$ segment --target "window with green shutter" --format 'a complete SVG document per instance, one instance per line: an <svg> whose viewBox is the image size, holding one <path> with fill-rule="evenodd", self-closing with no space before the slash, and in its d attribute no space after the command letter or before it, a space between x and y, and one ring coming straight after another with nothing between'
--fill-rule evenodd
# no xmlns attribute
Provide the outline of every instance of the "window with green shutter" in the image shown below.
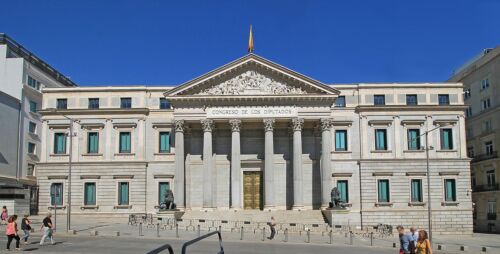
<svg viewBox="0 0 500 254"><path fill-rule="evenodd" d="M376 129L375 132L375 149L378 150L387 150L387 130L385 129Z"/></svg>
<svg viewBox="0 0 500 254"><path fill-rule="evenodd" d="M88 133L88 137L87 152L90 154L94 154L98 153L99 149L99 137L98 132L90 132Z"/></svg>
<svg viewBox="0 0 500 254"><path fill-rule="evenodd" d="M62 183L52 183L50 189L51 206L61 206L63 203L63 187Z"/></svg>
<svg viewBox="0 0 500 254"><path fill-rule="evenodd" d="M419 150L420 148L420 130L418 129L409 129L408 132L408 149L411 150Z"/></svg>
<svg viewBox="0 0 500 254"><path fill-rule="evenodd" d="M452 129L448 128L444 129L441 129L440 133L441 149L444 150L452 150L453 148L453 140Z"/></svg>
<svg viewBox="0 0 500 254"><path fill-rule="evenodd" d="M338 180L337 183L337 189L339 192L340 196L340 200L345 203L349 203L349 196L348 185L348 181L346 180Z"/></svg>
<svg viewBox="0 0 500 254"><path fill-rule="evenodd" d="M423 202L422 187L422 180L420 179L412 179L411 182L411 202Z"/></svg>
<svg viewBox="0 0 500 254"><path fill-rule="evenodd" d="M129 205L129 183L127 182L119 182L118 185L118 205Z"/></svg>
<svg viewBox="0 0 500 254"><path fill-rule="evenodd" d="M160 132L159 135L159 153L169 153L170 151L170 133L168 132Z"/></svg>
<svg viewBox="0 0 500 254"><path fill-rule="evenodd" d="M170 188L170 183L168 182L159 182L158 202L158 206L159 205L164 202L165 202L166 196L167 193Z"/></svg>
<svg viewBox="0 0 500 254"><path fill-rule="evenodd" d="M335 133L335 150L338 151L347 151L347 131L345 130L336 130Z"/></svg>
<svg viewBox="0 0 500 254"><path fill-rule="evenodd" d="M445 201L448 202L455 202L456 200L456 180L454 179L445 179L444 181L444 185L445 191L444 189L445 197Z"/></svg>
<svg viewBox="0 0 500 254"><path fill-rule="evenodd" d="M119 153L131 153L131 133L129 132L120 132L119 139Z"/></svg>
<svg viewBox="0 0 500 254"><path fill-rule="evenodd" d="M54 154L65 154L66 152L66 134L64 133L55 133L54 136Z"/></svg>
<svg viewBox="0 0 500 254"><path fill-rule="evenodd" d="M84 205L96 205L96 183L90 183L90 182L84 184Z"/></svg>
<svg viewBox="0 0 500 254"><path fill-rule="evenodd" d="M389 180L385 179L381 180L378 180L378 201L379 203L390 202L390 193L389 184Z"/></svg>
<svg viewBox="0 0 500 254"><path fill-rule="evenodd" d="M37 112L37 103L33 101L30 101L29 104L30 108L30 112L35 113Z"/></svg>

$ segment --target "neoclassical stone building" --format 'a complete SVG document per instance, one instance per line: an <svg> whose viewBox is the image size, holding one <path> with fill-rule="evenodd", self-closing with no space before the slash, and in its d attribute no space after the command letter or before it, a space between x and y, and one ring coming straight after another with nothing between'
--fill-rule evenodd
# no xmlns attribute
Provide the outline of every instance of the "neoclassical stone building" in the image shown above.
<svg viewBox="0 0 500 254"><path fill-rule="evenodd" d="M156 212L166 190L173 189L178 208L188 211L255 210L319 210L328 206L331 188L337 187L348 209L337 219L358 225L374 225L381 223L427 226L427 204L432 203L434 227L436 231L452 233L472 233L472 211L469 164L466 151L462 83L384 84L347 84L327 85L253 54L249 54L228 64L176 87L89 87L44 89L41 163L37 165L36 174L40 188L40 211L51 209L56 205L64 208L67 200L68 156L72 151L73 164L72 185L72 212L84 214L110 214L142 212ZM433 148L429 153L431 201L427 197L425 138L424 131L435 129L429 135L429 143ZM63 116L74 119L73 150L69 150L68 130L70 121Z"/></svg>

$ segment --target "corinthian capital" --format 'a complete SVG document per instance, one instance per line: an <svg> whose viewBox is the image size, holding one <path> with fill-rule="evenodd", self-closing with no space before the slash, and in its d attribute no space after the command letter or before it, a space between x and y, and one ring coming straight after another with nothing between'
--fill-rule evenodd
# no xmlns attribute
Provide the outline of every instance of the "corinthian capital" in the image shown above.
<svg viewBox="0 0 500 254"><path fill-rule="evenodd" d="M230 126L231 124L231 130L234 132L239 132L240 130L241 124L241 120L239 119L231 119L230 121L229 119Z"/></svg>
<svg viewBox="0 0 500 254"><path fill-rule="evenodd" d="M184 120L174 120L174 127L176 132L183 132L184 130L184 124L185 124Z"/></svg>
<svg viewBox="0 0 500 254"><path fill-rule="evenodd" d="M301 131L303 127L304 121L304 119L302 118L295 118L293 119L292 120L292 127L294 131Z"/></svg>
<svg viewBox="0 0 500 254"><path fill-rule="evenodd" d="M322 131L329 130L330 130L331 127L333 123L333 120L330 118L322 118L320 121L321 125L321 129Z"/></svg>
<svg viewBox="0 0 500 254"><path fill-rule="evenodd" d="M201 122L202 127L205 132L211 132L214 128L214 123L212 119L203 119L199 122Z"/></svg>
<svg viewBox="0 0 500 254"><path fill-rule="evenodd" d="M264 127L265 131L273 131L275 120L276 119L269 118L265 118L267 119L263 119Z"/></svg>

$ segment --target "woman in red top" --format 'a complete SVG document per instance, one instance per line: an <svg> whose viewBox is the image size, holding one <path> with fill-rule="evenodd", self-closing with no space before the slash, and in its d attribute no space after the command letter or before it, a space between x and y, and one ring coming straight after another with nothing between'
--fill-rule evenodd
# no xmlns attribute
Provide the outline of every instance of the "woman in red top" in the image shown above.
<svg viewBox="0 0 500 254"><path fill-rule="evenodd" d="M10 245L13 239L16 239L16 250L20 250L19 246L20 242L20 238L17 232L18 230L17 226L17 222L16 222L18 217L17 215L13 215L8 219L8 223L6 229L6 234L8 238L7 245L7 250L10 250Z"/></svg>

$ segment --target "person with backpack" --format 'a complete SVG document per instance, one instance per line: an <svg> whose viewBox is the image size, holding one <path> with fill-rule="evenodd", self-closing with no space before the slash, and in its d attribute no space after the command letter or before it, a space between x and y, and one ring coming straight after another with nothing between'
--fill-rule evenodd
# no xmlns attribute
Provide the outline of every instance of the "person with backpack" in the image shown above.
<svg viewBox="0 0 500 254"><path fill-rule="evenodd" d="M19 236L17 232L18 231L17 224L17 215L13 215L8 219L8 223L6 229L6 234L8 239L7 244L7 250L10 250L10 245L13 239L17 240L16 241L16 250L21 250L19 246L20 244L20 240Z"/></svg>
<svg viewBox="0 0 500 254"><path fill-rule="evenodd" d="M26 242L27 244L31 229L30 220L28 218L29 215L25 215L23 219L22 220L21 229L23 230L24 234L23 239L25 244Z"/></svg>

